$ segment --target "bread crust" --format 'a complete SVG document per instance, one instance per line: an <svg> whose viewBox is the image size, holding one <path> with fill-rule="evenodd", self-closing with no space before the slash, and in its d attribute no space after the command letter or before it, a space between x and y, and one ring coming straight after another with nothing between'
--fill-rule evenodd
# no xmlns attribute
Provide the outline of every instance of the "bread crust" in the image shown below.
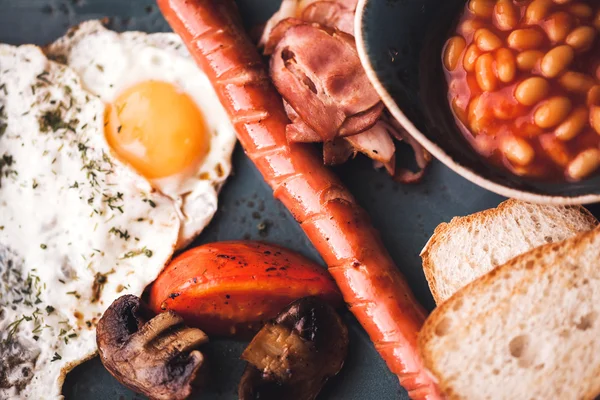
<svg viewBox="0 0 600 400"><path fill-rule="evenodd" d="M571 274L576 277L578 271L586 269L579 263L571 263L572 259L577 257L589 246L600 246L600 226L588 232L585 232L559 243L552 243L538 247L511 260L469 283L450 298L437 307L429 317L419 335L418 341L421 355L427 368L437 380L440 388L449 400L463 399L437 365L433 349L429 348L429 343L435 340L436 334L447 315L460 308L463 303L471 296L484 293L491 288L495 282L510 278L510 275L518 271L524 271L530 279L518 282L522 285L515 285L512 292L513 294L521 291L528 282L546 274L559 274L554 269L562 269L566 267L568 271L577 271ZM591 382L581 382L581 385L589 386L589 391L581 398L593 400L600 394L600 363L597 368L596 379ZM555 261L549 262L543 259L555 252L560 252ZM473 321L474 325L478 321Z"/></svg>
<svg viewBox="0 0 600 400"><path fill-rule="evenodd" d="M433 234L421 252L422 264L423 270L431 292L437 304L443 303L444 297L438 289L444 285L443 278L436 274L435 264L433 260L432 256L439 248L445 244L444 242L452 231L462 227L475 227L479 225L483 225L487 222L505 216L513 209L524 206L528 203L513 199L508 199L500 204L498 207L482 211L463 217L455 217L448 223L442 223L436 227ZM590 227L598 226L599 222L588 210L581 206L566 206L565 209L575 210Z"/></svg>

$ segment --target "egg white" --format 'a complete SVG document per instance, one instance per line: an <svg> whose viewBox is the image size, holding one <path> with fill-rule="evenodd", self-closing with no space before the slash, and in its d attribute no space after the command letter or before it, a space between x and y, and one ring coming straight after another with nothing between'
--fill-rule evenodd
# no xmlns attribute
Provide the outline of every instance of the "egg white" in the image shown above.
<svg viewBox="0 0 600 400"><path fill-rule="evenodd" d="M188 170L174 176L152 180L153 186L172 199L178 208L182 226L178 248L186 247L209 223L217 209L219 191L231 171L231 157L236 141L235 131L208 78L196 65L179 36L173 33L157 33L129 32L119 33L106 29L101 21L93 20L82 23L45 49L49 57L66 64L80 75L84 87L106 103L113 102L122 91L140 82L156 80L173 84L192 98L203 113L210 135L210 151L200 166L193 170Z"/></svg>
<svg viewBox="0 0 600 400"><path fill-rule="evenodd" d="M180 221L171 199L159 193L144 179L112 156L103 133L105 104L83 89L78 75L66 66L48 60L38 47L0 45L0 363L0 398L50 399L61 398L61 387L65 374L77 364L96 353L95 326L99 318L115 298L127 293L140 295L147 284L153 281L170 258L178 241Z"/></svg>

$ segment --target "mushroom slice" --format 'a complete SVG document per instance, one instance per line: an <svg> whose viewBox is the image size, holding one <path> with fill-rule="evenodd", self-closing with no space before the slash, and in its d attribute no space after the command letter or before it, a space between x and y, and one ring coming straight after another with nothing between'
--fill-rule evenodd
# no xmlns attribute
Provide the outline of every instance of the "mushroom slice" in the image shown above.
<svg viewBox="0 0 600 400"><path fill-rule="evenodd" d="M201 330L186 327L182 318L171 310L150 319L150 312L137 296L125 295L116 300L106 311L97 326L97 343L101 360L105 367L118 381L135 391L154 399L185 399L201 386L204 374L204 358L198 347L208 342L208 337Z"/></svg>
<svg viewBox="0 0 600 400"><path fill-rule="evenodd" d="M347 353L348 341L348 331L341 319L333 308L315 297L307 297L294 302L281 312L277 318L264 326L241 355L248 363L238 389L239 400L264 399L310 400L315 398L329 378L336 375L342 367Z"/></svg>

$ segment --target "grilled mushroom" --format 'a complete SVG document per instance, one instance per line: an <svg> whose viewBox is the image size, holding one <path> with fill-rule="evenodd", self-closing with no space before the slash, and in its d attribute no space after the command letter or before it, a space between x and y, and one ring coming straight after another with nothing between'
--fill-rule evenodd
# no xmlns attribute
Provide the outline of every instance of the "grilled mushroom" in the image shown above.
<svg viewBox="0 0 600 400"><path fill-rule="evenodd" d="M209 340L202 330L185 327L182 317L171 311L160 314L149 320L150 312L137 296L127 295L119 298L106 310L97 327L97 343L101 360L108 371L124 385L153 399L184 399L201 386L205 368L204 358L198 347Z"/></svg>
<svg viewBox="0 0 600 400"><path fill-rule="evenodd" d="M329 378L336 375L342 367L347 353L348 341L348 332L340 317L332 307L315 297L308 297L296 301L290 305L273 321L265 325L242 354L242 359L249 362L241 380L238 390L240 400L262 399L310 400L315 398Z"/></svg>

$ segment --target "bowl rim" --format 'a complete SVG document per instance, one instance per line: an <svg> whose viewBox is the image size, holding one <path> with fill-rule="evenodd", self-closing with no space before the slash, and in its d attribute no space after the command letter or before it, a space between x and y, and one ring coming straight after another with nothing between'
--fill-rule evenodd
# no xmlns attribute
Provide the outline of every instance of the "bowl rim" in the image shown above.
<svg viewBox="0 0 600 400"><path fill-rule="evenodd" d="M438 160L464 178L481 187L502 196L513 198L533 203L560 205L575 205L588 204L600 202L600 194L590 194L572 197L564 196L555 196L536 193L516 189L494 182L479 175L470 169L458 163L440 147L425 136L410 120L399 107L378 77L368 53L364 32L364 23L369 0L359 0L355 16L354 29L358 54L361 62L371 83L392 115L407 131L417 141Z"/></svg>

